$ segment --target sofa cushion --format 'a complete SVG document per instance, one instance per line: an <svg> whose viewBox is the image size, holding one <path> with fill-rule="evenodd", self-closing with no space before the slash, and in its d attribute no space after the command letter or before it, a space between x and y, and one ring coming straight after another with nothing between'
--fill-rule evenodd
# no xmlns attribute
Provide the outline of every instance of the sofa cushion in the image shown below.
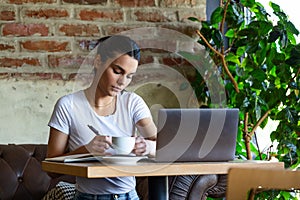
<svg viewBox="0 0 300 200"><path fill-rule="evenodd" d="M66 182L61 181L53 188L49 191L47 193L43 198L42 200L71 200L74 198L75 194L75 184L73 184Z"/></svg>
<svg viewBox="0 0 300 200"><path fill-rule="evenodd" d="M170 176L169 179L169 200L193 200L206 199L207 196L205 195L208 189L213 188L217 183L217 175L187 175L183 176Z"/></svg>
<svg viewBox="0 0 300 200"><path fill-rule="evenodd" d="M9 199L41 199L44 195L46 190L48 190L51 179L42 169L40 162L44 159L46 148L42 145L0 145L0 199L4 200Z"/></svg>
<svg viewBox="0 0 300 200"><path fill-rule="evenodd" d="M40 200L45 194L48 191L56 185L60 181L67 181L75 184L75 177L66 175L58 176L54 178L50 177L46 172L42 170L41 163L45 158L47 149L47 144L0 144L0 199L3 200Z"/></svg>

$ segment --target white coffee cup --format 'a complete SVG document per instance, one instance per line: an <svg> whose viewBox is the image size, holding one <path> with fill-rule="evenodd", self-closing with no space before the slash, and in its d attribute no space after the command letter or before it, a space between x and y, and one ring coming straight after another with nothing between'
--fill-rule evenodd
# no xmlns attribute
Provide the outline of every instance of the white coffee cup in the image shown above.
<svg viewBox="0 0 300 200"><path fill-rule="evenodd" d="M127 155L131 153L134 148L135 144L135 137L112 137L112 143L113 149L114 149L116 154L121 155Z"/></svg>

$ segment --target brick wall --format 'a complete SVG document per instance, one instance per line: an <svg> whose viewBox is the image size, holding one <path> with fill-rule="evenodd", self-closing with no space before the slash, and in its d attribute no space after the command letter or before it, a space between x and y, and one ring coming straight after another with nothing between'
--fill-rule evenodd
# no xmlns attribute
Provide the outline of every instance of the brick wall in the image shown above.
<svg viewBox="0 0 300 200"><path fill-rule="evenodd" d="M205 0L92 0L0 0L1 4L0 9L0 79L4 79L18 77L38 79L61 79L68 80L72 77L70 74L75 73L79 66L82 60L82 56L87 52L86 45L87 41L94 40L105 35L109 35L135 28L144 27L157 26L176 30L193 37L195 28L199 28L199 24L192 23L186 18L192 16L201 19L205 19Z"/></svg>
<svg viewBox="0 0 300 200"><path fill-rule="evenodd" d="M191 16L205 19L205 0L66 0L0 0L0 103L1 107L0 118L0 143L46 143L49 131L47 125L56 100L61 96L78 89L78 85L74 84L74 78L80 68L81 64L89 52L88 44L102 36L116 34L120 32L143 27L161 27L174 30L194 38L195 31L201 24L192 22L186 19ZM157 70L151 63L160 63L177 69L182 72L187 63L184 59L176 58L171 54L157 50L146 50L142 53L142 62L147 68L143 77L137 77L135 81L146 80L145 77L162 80L167 73L161 70ZM153 99L153 95L157 95L155 99L165 99L165 87L158 87L161 85L174 88L183 98L187 97L184 82L174 76L177 82L170 82L165 84L147 85L139 89L140 93L146 92L145 96ZM182 74L192 77L188 69ZM143 34L152 34L147 32ZM169 104L173 103L165 101Z"/></svg>

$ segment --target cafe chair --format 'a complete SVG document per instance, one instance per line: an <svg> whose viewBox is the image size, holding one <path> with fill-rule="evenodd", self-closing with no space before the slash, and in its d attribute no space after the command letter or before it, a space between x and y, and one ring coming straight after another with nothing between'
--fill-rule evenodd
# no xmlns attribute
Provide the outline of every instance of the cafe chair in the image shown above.
<svg viewBox="0 0 300 200"><path fill-rule="evenodd" d="M249 199L253 199L256 191L263 189L272 190L270 189L285 190L289 190L300 189L300 171L270 169L245 168L230 168L228 174L227 181L226 200L235 200L239 199L242 200Z"/></svg>

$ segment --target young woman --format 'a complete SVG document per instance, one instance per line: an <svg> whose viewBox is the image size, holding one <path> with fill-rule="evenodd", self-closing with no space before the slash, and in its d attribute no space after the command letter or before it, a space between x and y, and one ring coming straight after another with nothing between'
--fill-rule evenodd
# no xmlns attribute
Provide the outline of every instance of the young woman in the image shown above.
<svg viewBox="0 0 300 200"><path fill-rule="evenodd" d="M50 130L47 157L51 157L83 153L93 153L103 155L110 155L111 136L132 136L136 138L135 147L132 153L139 155L146 155L153 156L155 152L155 148L156 128L153 122L149 109L141 97L134 93L125 91L136 72L140 58L140 50L135 42L131 39L125 36L118 35L103 38L99 40L96 56L94 62L94 69L95 75L92 84L86 89L61 97L56 104L49 123ZM117 199L125 199L123 200L139 199L135 189L135 177L124 177L91 179L80 177L76 177L76 192L75 199ZM91 126L99 132L98 136L88 127Z"/></svg>

